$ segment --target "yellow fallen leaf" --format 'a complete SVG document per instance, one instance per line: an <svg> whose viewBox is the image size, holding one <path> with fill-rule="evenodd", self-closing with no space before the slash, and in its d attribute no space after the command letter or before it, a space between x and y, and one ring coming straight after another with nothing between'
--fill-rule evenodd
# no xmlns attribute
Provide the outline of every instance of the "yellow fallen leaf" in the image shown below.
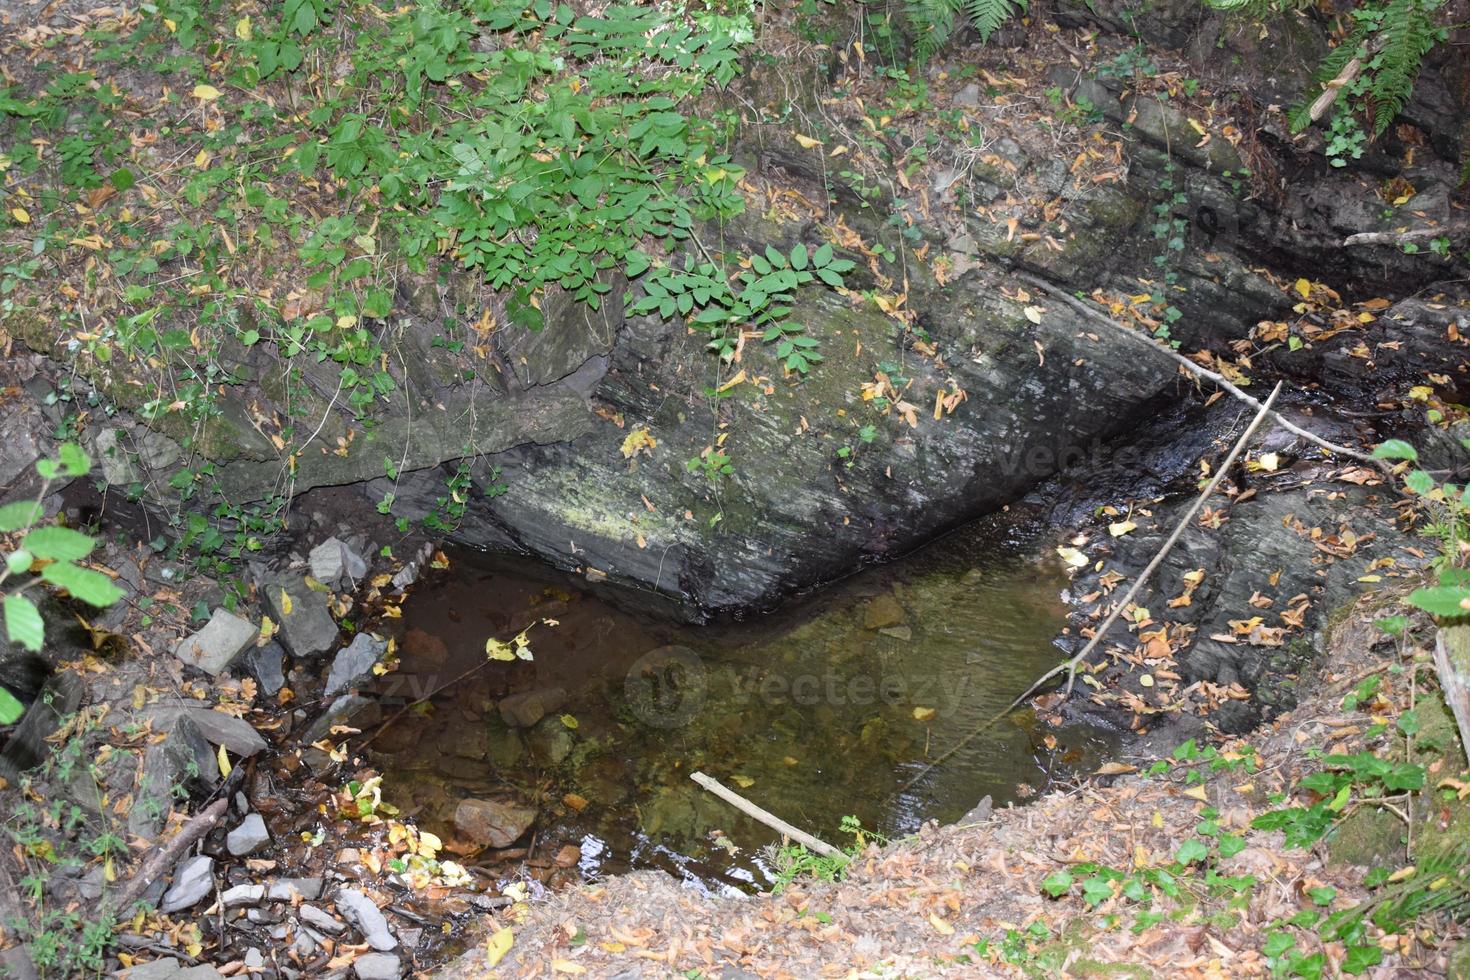
<svg viewBox="0 0 1470 980"><path fill-rule="evenodd" d="M1023 312L1026 318L1033 324L1040 324L1042 319L1043 309L1037 306L1032 305L1024 307Z"/></svg>
<svg viewBox="0 0 1470 980"><path fill-rule="evenodd" d="M570 714L561 714L560 719L566 728L575 730L580 726L577 718Z"/></svg>
<svg viewBox="0 0 1470 980"><path fill-rule="evenodd" d="M1056 549L1058 554L1068 566L1075 568L1080 568L1088 565L1088 560L1081 552L1074 548L1062 546Z"/></svg>
<svg viewBox="0 0 1470 980"><path fill-rule="evenodd" d="M657 446L657 442L646 427L640 427L632 430L624 439L621 445L621 453L626 458L633 458L641 452L652 456L652 450Z"/></svg>
<svg viewBox="0 0 1470 980"><path fill-rule="evenodd" d="M23 224L27 224L32 220L29 214L24 208L16 207L11 209L10 214L17 223Z"/></svg>
<svg viewBox="0 0 1470 980"><path fill-rule="evenodd" d="M803 149L810 149L822 145L822 141L802 134L793 133L794 138Z"/></svg>
<svg viewBox="0 0 1470 980"><path fill-rule="evenodd" d="M1144 674L1139 677L1139 685L1146 688L1150 688L1154 686L1154 678L1149 674Z"/></svg>
<svg viewBox="0 0 1470 980"><path fill-rule="evenodd" d="M754 785L755 779L740 774L736 774L731 777L732 782L743 789Z"/></svg>
<svg viewBox="0 0 1470 980"><path fill-rule="evenodd" d="M1125 763L1115 762L1109 762L1100 767L1096 772L1097 775L1103 775L1107 776L1128 774L1138 772L1136 767Z"/></svg>
<svg viewBox="0 0 1470 980"><path fill-rule="evenodd" d="M928 920L935 930L946 936L953 935L956 931L954 927L934 913L930 913Z"/></svg>
<svg viewBox="0 0 1470 980"><path fill-rule="evenodd" d="M1203 785L1195 785L1184 790L1184 795L1203 802L1208 802L1206 790Z"/></svg>
<svg viewBox="0 0 1470 980"><path fill-rule="evenodd" d="M914 707L912 714L915 720L922 722L926 722L931 720L936 716L937 712L935 708L929 707Z"/></svg>
<svg viewBox="0 0 1470 980"><path fill-rule="evenodd" d="M717 388L717 392L722 393L740 384L746 380L747 375L745 370L741 369L738 373Z"/></svg>
<svg viewBox="0 0 1470 980"><path fill-rule="evenodd" d="M554 972L570 974L582 974L586 972L586 968L576 963L566 959L553 959L551 963L551 967Z"/></svg>
<svg viewBox="0 0 1470 980"><path fill-rule="evenodd" d="M487 939L486 965L492 968L496 966L511 949L514 941L512 928L502 928Z"/></svg>
<svg viewBox="0 0 1470 980"><path fill-rule="evenodd" d="M512 661L516 660L516 655L510 644L501 641L494 637L489 637L486 642L485 647L486 654L491 660L504 661Z"/></svg>
<svg viewBox="0 0 1470 980"><path fill-rule="evenodd" d="M195 86L192 92L194 97L203 101L213 101L221 97L223 93L213 86L206 84L200 84Z"/></svg>
<svg viewBox="0 0 1470 980"><path fill-rule="evenodd" d="M293 603L290 595L283 587L280 591L280 608L282 616L291 616L293 609Z"/></svg>
<svg viewBox="0 0 1470 980"><path fill-rule="evenodd" d="M1109 534L1114 537L1119 537L1129 533L1137 528L1136 523L1130 520L1126 520L1109 524Z"/></svg>
<svg viewBox="0 0 1470 980"><path fill-rule="evenodd" d="M1304 299L1309 298L1311 290L1311 285L1309 280L1305 278L1300 278L1295 281L1294 287L1299 294Z"/></svg>
<svg viewBox="0 0 1470 980"><path fill-rule="evenodd" d="M222 745L217 748L217 761L221 777L229 777L233 767L229 760L225 747Z"/></svg>
<svg viewBox="0 0 1470 980"><path fill-rule="evenodd" d="M234 29L235 35L239 40L248 42L252 39L253 31L250 17L246 16L236 22Z"/></svg>

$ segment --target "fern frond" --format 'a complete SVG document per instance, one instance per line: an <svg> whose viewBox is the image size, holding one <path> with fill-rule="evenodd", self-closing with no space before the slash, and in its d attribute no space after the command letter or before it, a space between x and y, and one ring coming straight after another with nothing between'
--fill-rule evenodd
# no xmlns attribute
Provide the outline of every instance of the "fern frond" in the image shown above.
<svg viewBox="0 0 1470 980"><path fill-rule="evenodd" d="M1375 34L1381 48L1370 65L1371 81L1368 95L1372 105L1374 121L1373 136L1380 135L1408 103L1424 57L1442 36L1434 22L1433 13L1439 6L1438 0L1389 0Z"/></svg>
<svg viewBox="0 0 1470 980"><path fill-rule="evenodd" d="M1024 11L1026 7L1025 0L965 0L965 8L972 25L980 36L982 43L986 43L994 32L1016 13L1017 8Z"/></svg>
<svg viewBox="0 0 1470 980"><path fill-rule="evenodd" d="M926 61L936 53L949 39L953 32L955 19L961 8L962 0L908 0L907 15L910 26L915 35L916 51L919 60Z"/></svg>

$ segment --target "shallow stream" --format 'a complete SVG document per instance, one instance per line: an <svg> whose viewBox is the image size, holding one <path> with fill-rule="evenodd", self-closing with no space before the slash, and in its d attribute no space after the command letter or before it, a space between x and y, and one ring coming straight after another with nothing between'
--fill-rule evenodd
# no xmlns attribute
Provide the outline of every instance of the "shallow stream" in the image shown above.
<svg viewBox="0 0 1470 980"><path fill-rule="evenodd" d="M1107 757L1113 743L1103 731L1074 726L1053 728L1028 711L1015 713L931 769L928 764L984 723L1062 656L1054 642L1065 626L1065 577L1043 550L1038 531L1001 520L975 524L900 562L868 570L772 615L712 626L683 626L630 614L536 564L451 552L449 568L422 581L397 619L400 669L383 680L382 693L407 703L444 688L376 736L371 750L391 796L462 851L451 820L459 800L470 797L527 805L537 810L535 828L502 857L541 856L546 877L608 874L652 866L716 890L768 888L774 873L769 846L777 835L692 783L690 772L703 771L782 818L836 844L851 843L838 829L844 816L855 815L866 829L891 838L910 833L927 820L956 821L988 794L997 805L1024 798ZM544 691L552 711L529 728L507 725L496 705L508 695ZM486 639L509 640L530 625L531 661L485 663Z"/></svg>

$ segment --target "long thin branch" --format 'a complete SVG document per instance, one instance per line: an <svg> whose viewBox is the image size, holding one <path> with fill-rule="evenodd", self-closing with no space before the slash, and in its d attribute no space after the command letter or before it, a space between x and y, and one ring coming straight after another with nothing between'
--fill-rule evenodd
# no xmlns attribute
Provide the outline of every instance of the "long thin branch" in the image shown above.
<svg viewBox="0 0 1470 980"><path fill-rule="evenodd" d="M119 915L126 914L135 901L145 892L150 884L176 863L181 854L208 833L223 816L229 804L228 796L216 801L194 816L168 841L158 846L136 873L126 882L118 893L107 900L107 904Z"/></svg>
<svg viewBox="0 0 1470 980"><path fill-rule="evenodd" d="M1116 321L1037 276L1018 271L1015 275L1068 305L1085 316L1119 331L1174 361L1192 373L1209 381L1227 392L1240 401L1256 409L1261 409L1262 403L1219 374L1207 369L1168 347L1156 343L1134 330ZM1291 422L1273 410L1270 416L1275 424L1331 453L1355 459L1372 465L1385 473L1391 473L1392 465L1362 451L1330 442Z"/></svg>
<svg viewBox="0 0 1470 980"><path fill-rule="evenodd" d="M713 778L701 772L693 772L690 777L696 783L760 822L778 831L822 856L845 859L847 855L837 848L797 828L756 805L728 788Z"/></svg>
<svg viewBox="0 0 1470 980"><path fill-rule="evenodd" d="M1274 414L1271 409L1282 388L1282 382L1278 382L1265 403L1260 407L1252 421L1217 468L1214 476L1176 525L1169 537L1088 642L1078 654L1046 672L1002 710L934 760L903 787L909 788L1021 704L1050 680L1065 671L1068 676L1066 692L1071 695L1079 665L1102 641L1110 628L1157 569L1193 520L1205 501L1217 488L1265 418Z"/></svg>

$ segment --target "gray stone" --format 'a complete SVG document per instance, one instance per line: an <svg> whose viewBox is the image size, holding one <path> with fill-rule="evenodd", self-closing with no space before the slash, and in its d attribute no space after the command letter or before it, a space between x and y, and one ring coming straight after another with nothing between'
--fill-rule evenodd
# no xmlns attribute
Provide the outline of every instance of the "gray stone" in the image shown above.
<svg viewBox="0 0 1470 980"><path fill-rule="evenodd" d="M340 888L334 896L338 909L347 920L352 923L374 949L381 951L390 951L398 945L397 940L389 930L385 918L374 903L360 890L349 888Z"/></svg>
<svg viewBox="0 0 1470 980"><path fill-rule="evenodd" d="M351 644L336 655L329 671L324 691L325 695L330 697L357 686L373 676L372 670L387 647L387 643L365 633L359 633L353 640Z"/></svg>
<svg viewBox="0 0 1470 980"><path fill-rule="evenodd" d="M344 542L335 537L331 537L312 549L308 556L312 576L324 584L335 586L341 584L345 574L349 585L354 585L366 576L368 568L367 562Z"/></svg>
<svg viewBox="0 0 1470 980"><path fill-rule="evenodd" d="M301 920L321 932L331 935L337 935L346 928L346 924L338 920L322 909L310 904L303 904L297 909L297 913Z"/></svg>
<svg viewBox="0 0 1470 980"><path fill-rule="evenodd" d="M252 647L246 650L236 662L236 671L243 671L256 681L259 691L267 697L275 697L286 683L283 669L284 651L280 644L273 640L262 646Z"/></svg>
<svg viewBox="0 0 1470 980"><path fill-rule="evenodd" d="M510 727L530 728L535 725L545 716L560 709L566 700L567 693L561 686L541 689L513 694L499 700L497 707L503 721Z"/></svg>
<svg viewBox="0 0 1470 980"><path fill-rule="evenodd" d="M981 88L978 84L972 82L962 87L952 98L952 104L961 107L977 107L980 103Z"/></svg>
<svg viewBox="0 0 1470 980"><path fill-rule="evenodd" d="M209 742L222 746L235 755L245 759L267 749L266 741L248 722L220 711L177 702L161 702L150 707L147 714L153 721L155 730L172 731L182 719L188 719Z"/></svg>
<svg viewBox="0 0 1470 980"><path fill-rule="evenodd" d="M174 650L175 655L185 662L213 676L217 676L232 664L235 660L259 635L259 630L249 622L221 608L217 608L204 628L192 635L179 641Z"/></svg>
<svg viewBox="0 0 1470 980"><path fill-rule="evenodd" d="M185 967L176 959L165 957L132 967L116 975L127 980L223 980L222 976L211 964L202 964L191 967Z"/></svg>
<svg viewBox="0 0 1470 980"><path fill-rule="evenodd" d="M337 698L322 715L317 718L308 729L303 739L308 745L330 736L332 727L339 725L370 724L375 716L381 714L377 701L356 694L346 694Z"/></svg>
<svg viewBox="0 0 1470 980"><path fill-rule="evenodd" d="M268 576L258 581L258 587L263 596L272 618L281 627L277 637L291 655L298 658L308 658L330 649L336 640L339 630L330 613L328 596L308 587L302 574L286 573L280 575Z"/></svg>
<svg viewBox="0 0 1470 980"><path fill-rule="evenodd" d="M259 904L265 899L265 886L258 884L240 884L223 891L219 899L226 909L247 906L254 906Z"/></svg>
<svg viewBox="0 0 1470 980"><path fill-rule="evenodd" d="M528 740L532 754L541 764L549 766L559 766L570 754L574 746L574 737L558 717L545 718L529 733Z"/></svg>
<svg viewBox="0 0 1470 980"><path fill-rule="evenodd" d="M152 838L160 831L174 799L176 786L192 797L202 795L213 789L220 777L216 753L193 720L186 716L175 716L163 741L149 746L145 755L137 798L128 815L128 829L133 835Z"/></svg>
<svg viewBox="0 0 1470 980"><path fill-rule="evenodd" d="M191 907L207 896L214 889L213 869L215 860L203 854L185 859L175 867L172 884L163 897L159 910L168 913Z"/></svg>
<svg viewBox="0 0 1470 980"><path fill-rule="evenodd" d="M456 808L453 820L456 827L474 842L492 848L505 848L510 846L526 832L534 822L537 813L533 809L495 801L471 798L461 801Z"/></svg>
<svg viewBox="0 0 1470 980"><path fill-rule="evenodd" d="M323 879L319 877L279 879L268 884L267 898L272 901L292 902L296 896L307 901L315 900L320 896L323 886Z"/></svg>
<svg viewBox="0 0 1470 980"><path fill-rule="evenodd" d="M244 962L247 968L254 970L264 969L265 963L265 957L263 952L257 947L252 947L246 951L244 958Z"/></svg>
<svg viewBox="0 0 1470 980"><path fill-rule="evenodd" d="M269 832L261 815L257 813L249 813L239 826L229 832L226 838L226 846L232 856L240 857L255 853L271 841Z"/></svg>
<svg viewBox="0 0 1470 980"><path fill-rule="evenodd" d="M353 962L353 971L360 980L399 980L402 974L401 962L397 956L387 953L373 953L360 956Z"/></svg>

